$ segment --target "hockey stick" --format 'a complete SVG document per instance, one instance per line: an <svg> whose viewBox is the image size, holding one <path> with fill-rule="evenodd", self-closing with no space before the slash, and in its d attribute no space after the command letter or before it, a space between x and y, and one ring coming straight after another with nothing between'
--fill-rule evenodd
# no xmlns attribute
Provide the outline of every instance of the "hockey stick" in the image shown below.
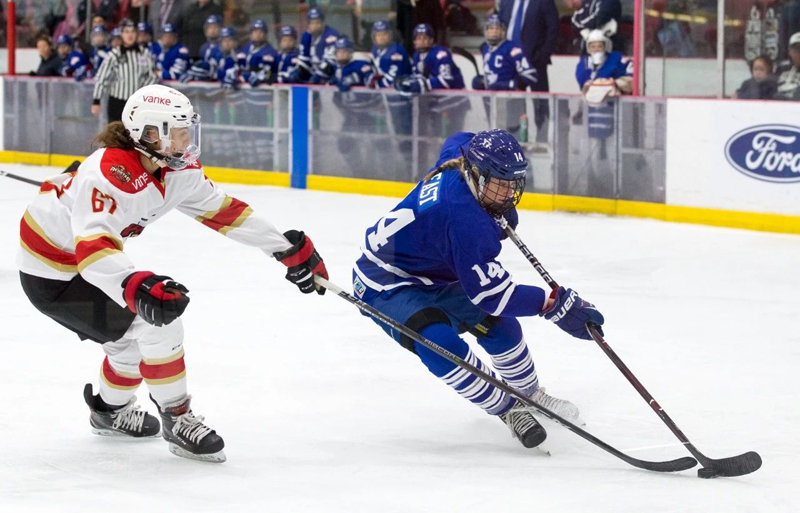
<svg viewBox="0 0 800 513"><path fill-rule="evenodd" d="M0 177L6 177L17 180L22 182L41 187L43 184L43 182L34 180L1 170L0 171Z"/></svg>
<svg viewBox="0 0 800 513"><path fill-rule="evenodd" d="M489 383L518 400L527 406L535 409L548 418L560 424L579 436L616 457L635 467L656 472L674 472L690 469L696 465L697 461L690 457L685 457L674 460L653 462L634 458L609 445L591 434L533 401L505 383L475 367L454 354L391 318L322 277L314 275L317 284L331 291L382 323L423 345L440 356L459 366L475 376Z"/></svg>
<svg viewBox="0 0 800 513"><path fill-rule="evenodd" d="M608 344L593 325L587 325L587 329L594 340L651 407L658 416L687 449L701 464L703 468L698 469L698 476L704 478L711 478L719 476L739 476L754 472L762 466L762 460L758 453L752 451L731 457L719 459L708 458L695 447L642 384ZM509 237L541 276L551 289L557 289L558 285L511 227L506 225L505 230Z"/></svg>
<svg viewBox="0 0 800 513"><path fill-rule="evenodd" d="M469 61L473 66L475 70L477 76L481 75L480 69L474 56L474 55L467 51L463 48L456 46L450 48L453 53L459 55L463 57Z"/></svg>

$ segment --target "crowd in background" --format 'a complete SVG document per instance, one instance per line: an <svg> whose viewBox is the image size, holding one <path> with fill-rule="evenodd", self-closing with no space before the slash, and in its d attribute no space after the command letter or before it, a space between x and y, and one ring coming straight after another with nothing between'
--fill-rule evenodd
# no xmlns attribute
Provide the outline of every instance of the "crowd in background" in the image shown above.
<svg viewBox="0 0 800 513"><path fill-rule="evenodd" d="M606 36L605 52L630 56L632 41L631 1L611 0L390 0L344 0L325 2L338 14L334 21L314 5L282 0L91 0L90 13L85 0L17 0L18 43L34 41L43 60L35 74L71 76L79 80L95 75L107 50L120 44L119 24L126 19L136 22L142 39L149 46L160 80L217 80L225 87L281 82L330 82L337 68L335 43L339 36L347 37L355 51L373 52L371 75L391 76L392 87L420 90L435 88L437 69L427 69L413 54L434 47L446 49L454 42L452 51L465 55L478 52L487 57L484 47L491 13L498 15L507 39L521 48L526 64L514 73L514 83L502 89L549 91L548 66L553 53L581 53L575 77L585 93L587 83L606 76L601 71L606 59L592 60L586 43L592 30ZM731 17L741 20L726 35L726 48L745 56L753 76L741 86L733 96L744 99L800 99L800 42L789 31L800 24L800 0L751 0L729 3ZM693 22L716 9L717 0L650 0L646 28L648 35L646 53L673 57L701 57L711 55L716 28ZM376 22L384 22L392 43L404 48L404 56L391 52L401 65L398 70L381 69L381 55L385 48L375 44ZM299 34L310 34L313 41L320 35L310 29L312 12L321 13L326 32L325 45L303 46ZM310 64L306 74L278 68L298 60L284 57L294 50L305 55L297 62ZM478 71L479 81L464 87L493 89L485 80L497 73L488 62ZM227 38L228 57L200 49L209 41L217 48ZM428 26L432 42L417 46L415 29ZM254 59L241 50L257 48L263 43L269 49ZM327 63L329 68L321 75L310 61ZM669 12L692 12L686 16L668 16ZM350 23L340 15L342 11L351 13ZM162 46L176 55L159 54ZM527 67L534 79L524 80ZM256 22L261 24L255 39L253 35ZM616 87L624 94L628 87ZM213 37L207 36L210 24ZM219 37L224 29L229 36Z"/></svg>

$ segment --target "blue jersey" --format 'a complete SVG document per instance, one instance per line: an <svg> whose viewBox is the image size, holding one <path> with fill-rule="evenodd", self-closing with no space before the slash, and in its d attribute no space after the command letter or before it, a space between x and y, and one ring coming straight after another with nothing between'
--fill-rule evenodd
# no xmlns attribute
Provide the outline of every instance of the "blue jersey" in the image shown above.
<svg viewBox="0 0 800 513"><path fill-rule="evenodd" d="M413 65L414 73L422 76L429 80L431 89L464 89L464 81L460 70L453 60L451 52L448 49L441 46L435 46L426 53L415 52L413 58Z"/></svg>
<svg viewBox="0 0 800 513"><path fill-rule="evenodd" d="M394 43L381 50L373 46L372 54L374 64L382 78L377 83L377 87L393 87L394 80L399 77L412 75L411 61L404 47L398 43Z"/></svg>
<svg viewBox="0 0 800 513"><path fill-rule="evenodd" d="M72 51L65 60L64 60L60 69L60 74L65 77L73 77L79 81L86 78L91 68L91 62L83 52L77 51Z"/></svg>
<svg viewBox="0 0 800 513"><path fill-rule="evenodd" d="M582 55L580 58L576 68L576 77L579 87L583 88L587 81L599 78L617 79L622 77L633 76L633 62L629 59L623 56L622 52L614 51L609 54L601 67L597 69L591 64L589 55Z"/></svg>
<svg viewBox="0 0 800 513"><path fill-rule="evenodd" d="M189 50L183 44L178 44L160 53L156 61L156 66L159 77L163 80L179 80L184 73L188 70L189 64Z"/></svg>
<svg viewBox="0 0 800 513"><path fill-rule="evenodd" d="M315 38L310 32L303 33L300 40L298 65L305 69L308 75L318 75L317 80L325 81L330 78L331 71L336 67L335 52L334 46L340 34L333 28L326 26L320 36Z"/></svg>
<svg viewBox="0 0 800 513"><path fill-rule="evenodd" d="M298 65L299 59L299 50L296 48L288 52L282 52L279 54L278 71L278 75L277 82L282 83L289 83L290 77Z"/></svg>
<svg viewBox="0 0 800 513"><path fill-rule="evenodd" d="M361 60L353 60L342 67L338 65L330 82L331 84L339 86L340 90L345 91L349 90L351 86L362 86L367 85L368 79L374 71L371 63Z"/></svg>
<svg viewBox="0 0 800 513"><path fill-rule="evenodd" d="M488 43L484 43L481 48L483 59L483 69L485 81L485 88L489 90L517 90L518 80L523 86L528 87L535 85L537 81L537 74L535 69L531 67L521 47L510 41L505 41L493 49Z"/></svg>
<svg viewBox="0 0 800 513"><path fill-rule="evenodd" d="M218 41L214 42L208 39L200 48L200 59L205 62L210 62L221 50L220 46Z"/></svg>
<svg viewBox="0 0 800 513"><path fill-rule="evenodd" d="M224 84L231 85L238 84L240 80L239 77L238 52L235 50L226 55L220 52L221 58L218 68L216 70L216 76L218 80Z"/></svg>
<svg viewBox="0 0 800 513"><path fill-rule="evenodd" d="M160 44L157 42L152 42L147 44L147 47L150 51L157 63L158 58L162 52L162 48Z"/></svg>
<svg viewBox="0 0 800 513"><path fill-rule="evenodd" d="M107 45L106 47L93 47L90 58L91 66L92 69L90 71L89 76L92 77L96 74L100 67L103 61L111 50Z"/></svg>
<svg viewBox="0 0 800 513"><path fill-rule="evenodd" d="M494 218L483 209L473 195L458 169L439 173L427 182L421 182L388 214L367 230L362 246L362 256L357 260L354 272L354 288L357 295L369 303L379 294L386 299L403 287L435 288L458 282L473 303L488 314L507 317L530 316L540 313L547 297L544 289L514 283L510 275L497 260L501 247L501 239L504 233ZM461 131L449 137L444 143L437 166L447 160L460 157L466 151L474 134Z"/></svg>
<svg viewBox="0 0 800 513"><path fill-rule="evenodd" d="M257 46L252 42L248 42L246 46L239 51L237 56L238 64L245 81L249 81L251 73L257 73L262 75L264 82L277 75L279 57L278 53L272 46L267 43Z"/></svg>

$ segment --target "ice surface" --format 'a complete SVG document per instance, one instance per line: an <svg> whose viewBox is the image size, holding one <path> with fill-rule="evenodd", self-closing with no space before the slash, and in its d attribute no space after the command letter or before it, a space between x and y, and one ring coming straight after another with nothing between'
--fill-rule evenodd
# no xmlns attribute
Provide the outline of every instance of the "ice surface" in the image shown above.
<svg viewBox="0 0 800 513"><path fill-rule="evenodd" d="M171 456L163 440L123 440L92 436L81 393L84 382L97 381L103 351L94 343L83 341L37 312L22 294L14 261L18 243L18 220L36 192L32 186L0 177L0 307L3 328L0 332L0 510L5 511L103 511L438 512L777 512L800 511L798 459L800 414L795 383L800 364L799 287L800 237L590 215L520 212L519 234L555 278L597 304L606 317L607 340L700 450L712 458L759 450L765 466L750 476L701 481L693 470L670 476L633 469L551 422L546 424L552 458L521 448L502 424L457 396L343 300L333 296L303 296L283 278L283 267L256 250L237 245L175 211L125 246L137 266L171 276L189 286L192 302L185 314L187 367L194 409L225 438L228 463L214 466ZM571 339L547 322L534 318L521 320L547 392L577 403L591 433L638 457L669 460L688 454L594 343ZM304 229L315 240L334 281L346 288L364 229L392 207L396 199L227 184L225 189L268 215L278 227ZM500 259L520 282L542 285L537 274L509 242ZM41 178L60 170L1 164L1 169ZM155 413L143 387L138 400Z"/></svg>

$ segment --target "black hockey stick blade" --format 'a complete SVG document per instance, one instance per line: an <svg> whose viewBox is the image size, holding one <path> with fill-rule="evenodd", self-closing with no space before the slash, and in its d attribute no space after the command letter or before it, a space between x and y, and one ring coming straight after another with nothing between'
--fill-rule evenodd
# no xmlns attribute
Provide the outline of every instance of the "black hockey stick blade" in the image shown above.
<svg viewBox="0 0 800 513"><path fill-rule="evenodd" d="M0 170L0 177L4 176L9 178L40 187L42 186L43 182L27 178L22 176L7 172L7 171Z"/></svg>
<svg viewBox="0 0 800 513"><path fill-rule="evenodd" d="M478 378L493 385L529 407L535 409L543 415L566 428L587 441L635 467L646 470L660 472L675 472L689 469L697 465L697 461L690 457L684 457L676 460L656 462L643 460L629 456L617 449L537 403L501 381L466 362L462 359L400 323L318 275L314 275L316 284L329 290L358 308L380 322L418 342L437 354L462 368Z"/></svg>
<svg viewBox="0 0 800 513"><path fill-rule="evenodd" d="M762 465L762 460L759 454L753 451L748 452L737 456L719 459L715 459L707 458L698 451L695 455L703 468L698 470L698 476L702 470L707 469L713 470L716 475L711 477L721 476L730 477L740 476L752 473L758 470Z"/></svg>

